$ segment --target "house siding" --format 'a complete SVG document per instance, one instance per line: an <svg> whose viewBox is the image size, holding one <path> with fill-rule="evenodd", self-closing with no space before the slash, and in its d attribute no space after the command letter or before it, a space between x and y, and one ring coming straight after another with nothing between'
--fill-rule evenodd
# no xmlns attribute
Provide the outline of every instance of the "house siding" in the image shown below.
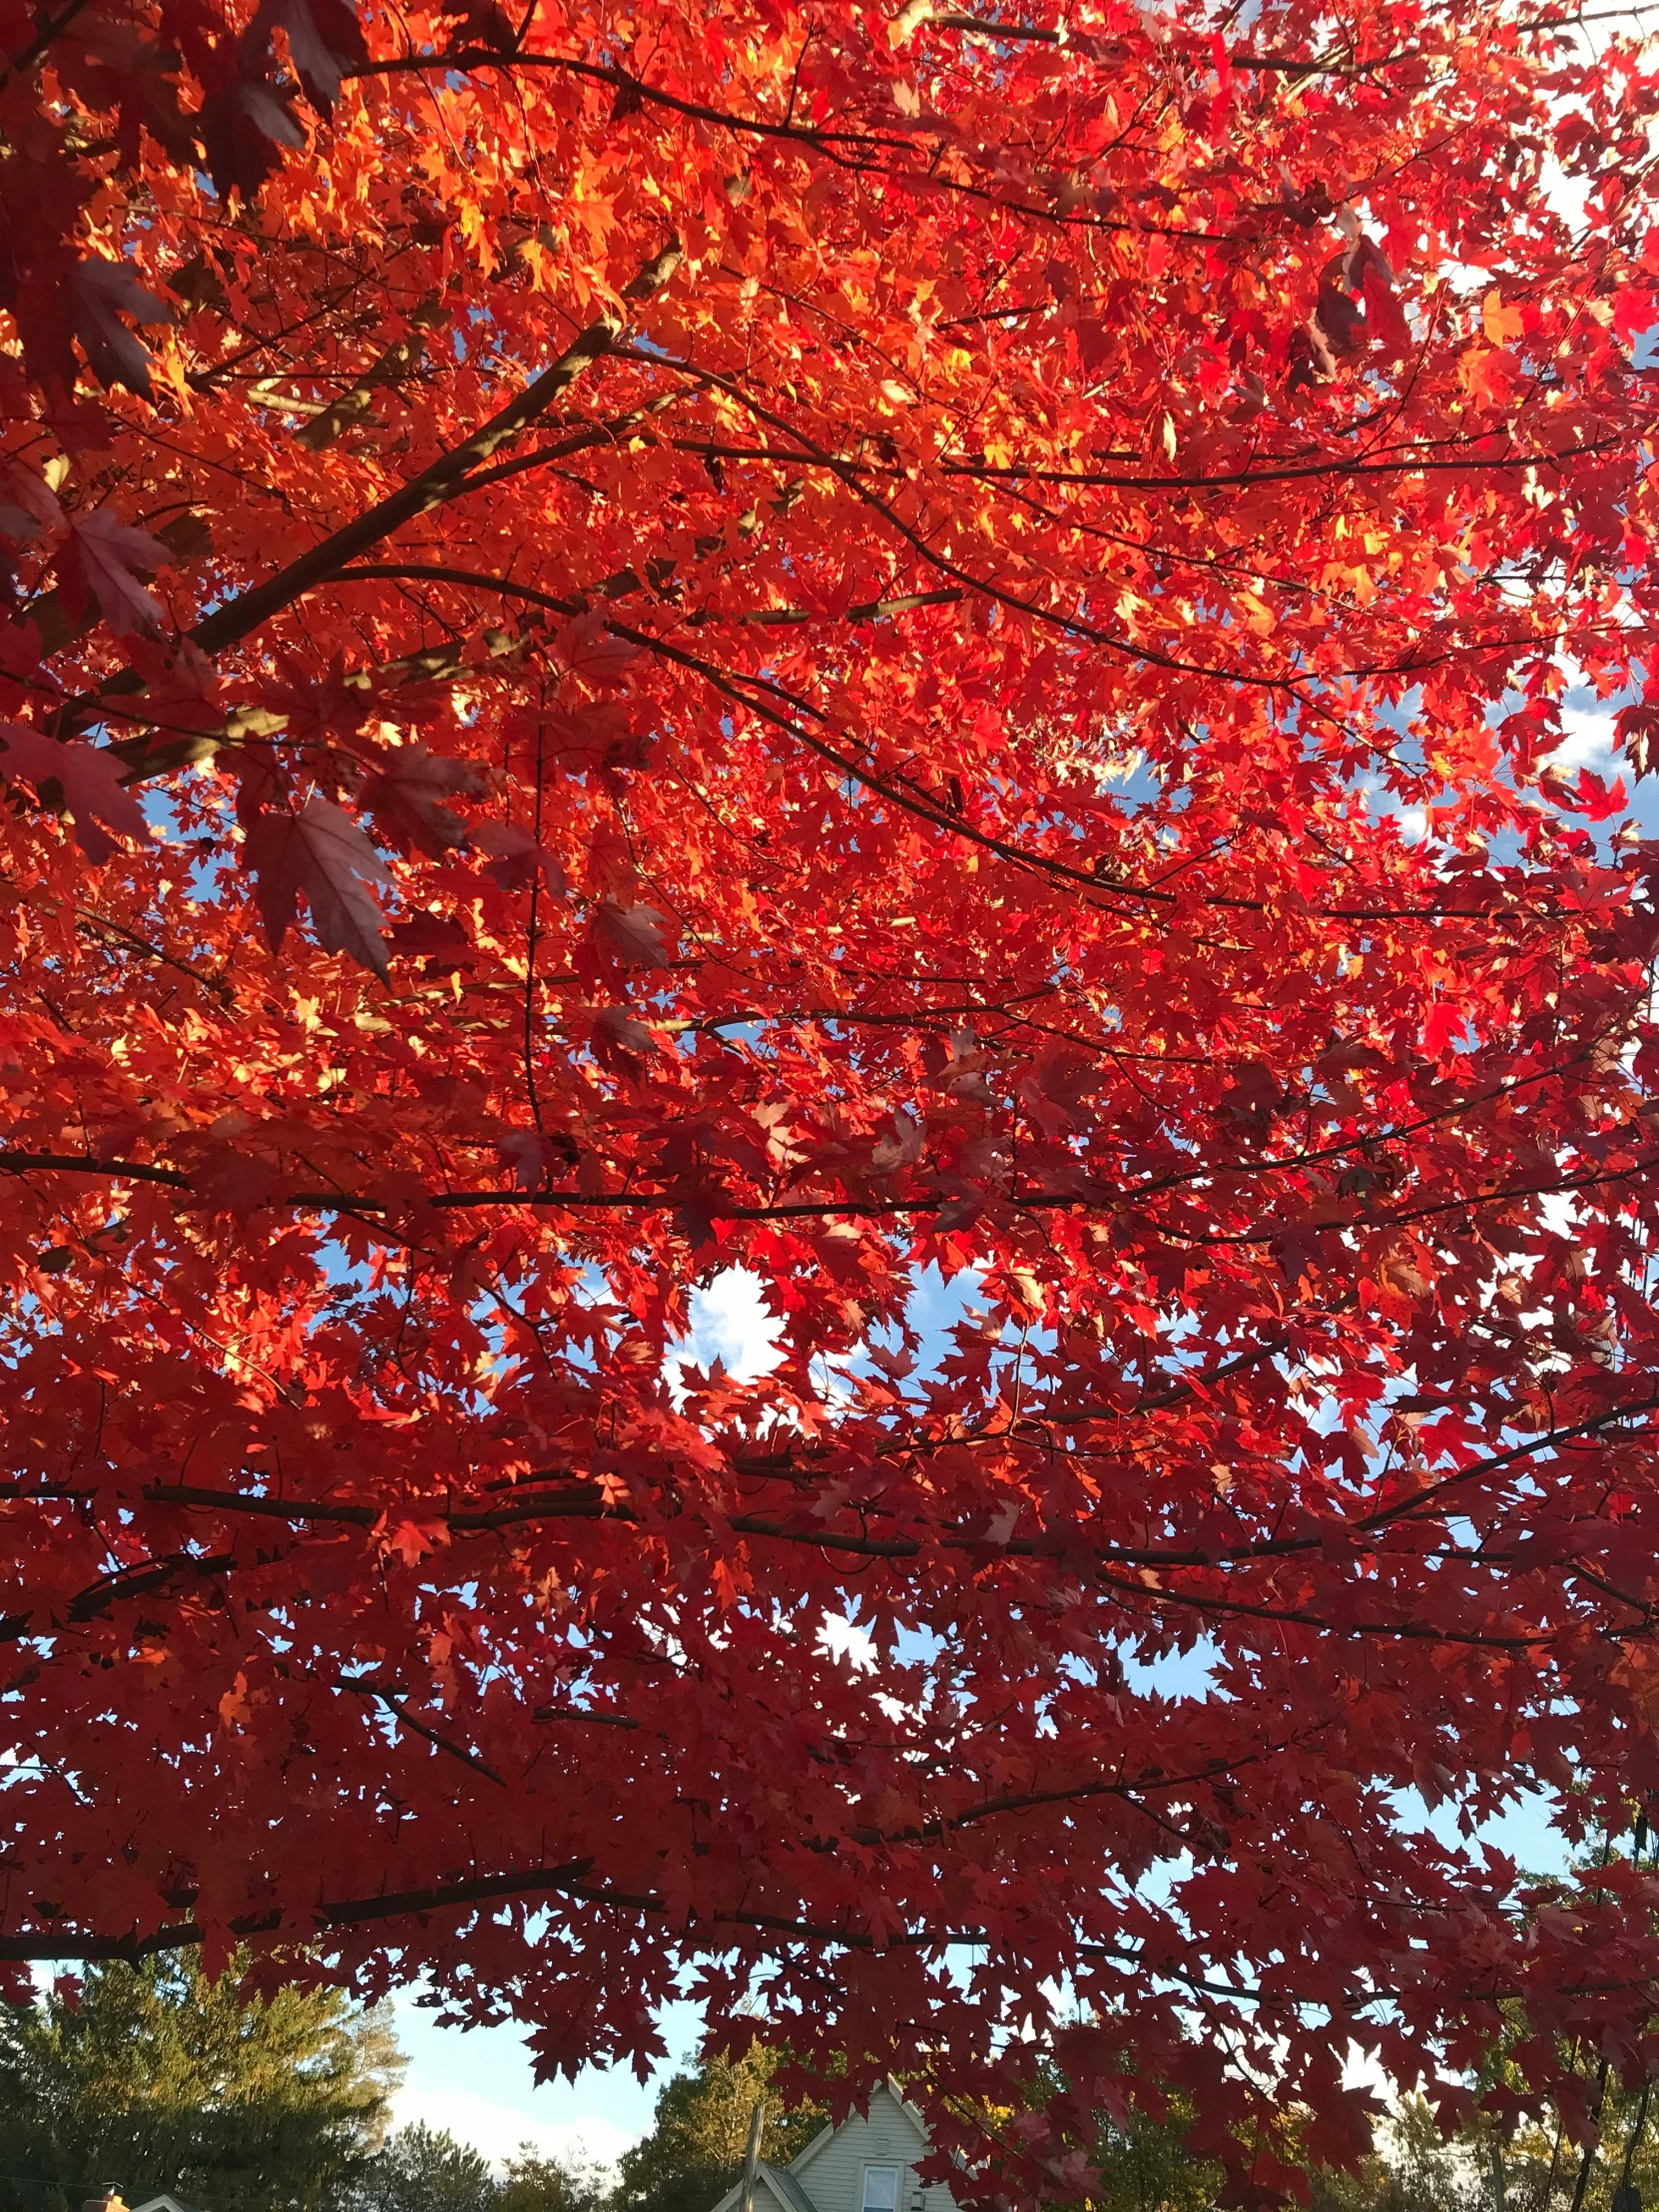
<svg viewBox="0 0 1659 2212"><path fill-rule="evenodd" d="M916 2181L914 2168L926 2155L926 2137L887 2089L879 2088L871 2095L868 2119L855 2112L814 2154L805 2154L791 2169L795 2180L819 2212L862 2212L863 2171L866 2164L899 2167L898 2212L910 2212L919 2193L922 2212L955 2212L950 2192L939 2184L923 2190Z"/></svg>

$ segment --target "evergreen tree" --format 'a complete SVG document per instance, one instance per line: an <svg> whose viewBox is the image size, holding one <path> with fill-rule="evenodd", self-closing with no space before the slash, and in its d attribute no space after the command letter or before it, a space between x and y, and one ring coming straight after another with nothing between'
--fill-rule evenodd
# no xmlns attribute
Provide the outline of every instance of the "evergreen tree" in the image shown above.
<svg viewBox="0 0 1659 2212"><path fill-rule="evenodd" d="M538 2153L529 2144L521 2144L515 2157L508 2161L504 2178L497 2184L493 2212L608 2212L611 2188L603 2171L587 2166L571 2166Z"/></svg>
<svg viewBox="0 0 1659 2212"><path fill-rule="evenodd" d="M91 2193L113 2184L134 2204L167 2190L210 2212L308 2212L332 2203L383 2137L387 2094L403 2064L383 2016L354 2011L339 1992L284 1986L270 1998L243 1999L240 1960L214 1980L179 1960L155 1958L137 1967L112 1962L89 1969L78 1996L62 1988L30 2005L0 2008L0 2212L74 2212Z"/></svg>
<svg viewBox="0 0 1659 2212"><path fill-rule="evenodd" d="M494 2212L497 2186L488 2162L478 2151L457 2141L449 2132L417 2123L399 2129L378 2153L365 2163L351 2193L351 2212Z"/></svg>

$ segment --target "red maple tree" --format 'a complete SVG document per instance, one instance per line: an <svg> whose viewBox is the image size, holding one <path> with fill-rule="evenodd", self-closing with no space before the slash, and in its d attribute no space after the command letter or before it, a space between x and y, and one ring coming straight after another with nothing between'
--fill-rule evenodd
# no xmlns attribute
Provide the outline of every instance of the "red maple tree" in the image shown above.
<svg viewBox="0 0 1659 2212"><path fill-rule="evenodd" d="M1647 1021L1659 861L1604 781L1560 767L1565 694L1598 697L1639 769L1659 710L1654 623L1654 80L1636 47L1553 6L1036 0L1018 20L842 0L0 0L0 451L4 1271L2 1953L14 1969L191 1943L373 1992L422 1974L460 2017L528 2017L545 2067L650 2053L659 2001L690 1987L719 2028L757 1988L799 2053L845 2052L848 2092L927 2046L939 2139L972 2147L983 2189L1075 2189L1091 2110L1180 2084L1240 2198L1293 2187L1272 2114L1300 2099L1320 2157L1364 2140L1366 2099L1340 2082L1351 2039L1402 2076L1467 2069L1508 2011L1528 2092L1587 2109L1576 2049L1647 2069L1659 1895L1627 1847L1631 1808L1659 1784L1658 1330L1647 1295L1659 1034ZM1545 1900L1504 1856L1435 1842L1419 1799L1476 1822L1535 1791L1601 1864ZM693 1288L745 1268L778 1325L771 1373L680 1367ZM962 2113L1013 2093L1056 1991L1062 2095L985 2146ZM942 1347L918 1321L934 1268L964 1301ZM823 1627L852 1617L874 1641L862 1667Z"/></svg>

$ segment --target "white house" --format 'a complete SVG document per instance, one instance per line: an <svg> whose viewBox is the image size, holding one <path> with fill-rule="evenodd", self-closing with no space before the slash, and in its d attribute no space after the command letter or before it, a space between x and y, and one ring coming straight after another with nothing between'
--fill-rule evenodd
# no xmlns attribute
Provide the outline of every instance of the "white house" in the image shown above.
<svg viewBox="0 0 1659 2212"><path fill-rule="evenodd" d="M853 2110L839 2125L827 2125L785 2169L760 2162L755 2182L755 2212L955 2212L954 2199L941 2183L923 2188L914 2170L927 2153L928 2139L920 2116L893 2086L884 2083L871 2092L867 2117ZM744 2187L741 2177L711 2211L738 2212Z"/></svg>

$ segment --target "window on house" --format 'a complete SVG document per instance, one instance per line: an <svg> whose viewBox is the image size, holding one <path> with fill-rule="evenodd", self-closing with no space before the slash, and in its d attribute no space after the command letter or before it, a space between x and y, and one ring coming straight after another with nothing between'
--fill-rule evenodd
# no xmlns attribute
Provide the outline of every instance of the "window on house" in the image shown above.
<svg viewBox="0 0 1659 2212"><path fill-rule="evenodd" d="M899 2175L899 2169L891 2166L866 2166L864 2170L862 2204L862 2212L897 2212Z"/></svg>

